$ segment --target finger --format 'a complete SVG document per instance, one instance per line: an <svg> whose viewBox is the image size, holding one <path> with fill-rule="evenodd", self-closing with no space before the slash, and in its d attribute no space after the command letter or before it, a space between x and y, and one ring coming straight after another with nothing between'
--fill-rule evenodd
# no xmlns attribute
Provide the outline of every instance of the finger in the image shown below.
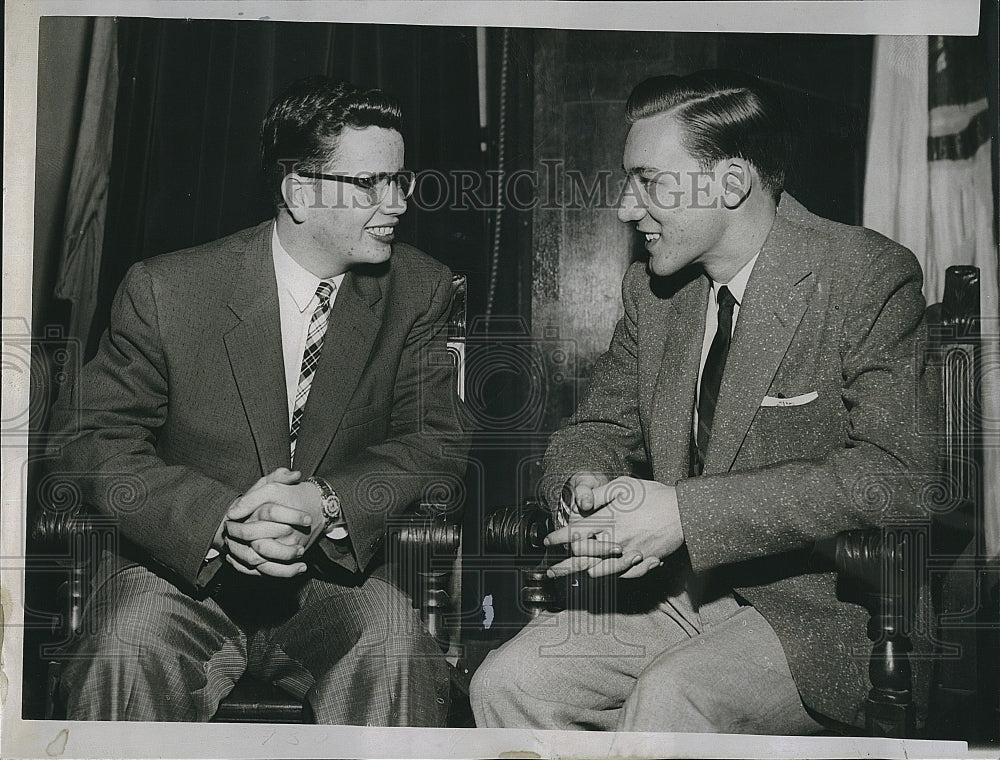
<svg viewBox="0 0 1000 760"><path fill-rule="evenodd" d="M226 545L229 554L231 555L245 566L253 568L258 566L267 560L256 553L249 545L227 538Z"/></svg>
<svg viewBox="0 0 1000 760"><path fill-rule="evenodd" d="M301 472L297 470L292 470L281 466L261 480L270 483L277 483L289 485L297 483L301 477Z"/></svg>
<svg viewBox="0 0 1000 760"><path fill-rule="evenodd" d="M572 540L571 535L571 527L567 525L553 531L544 537L543 544L547 546L562 544L567 544Z"/></svg>
<svg viewBox="0 0 1000 760"><path fill-rule="evenodd" d="M587 482L585 483L579 483L573 488L574 500L574 504L580 513L585 514L592 512L595 509L594 486Z"/></svg>
<svg viewBox="0 0 1000 760"><path fill-rule="evenodd" d="M257 554L267 560L275 562L288 562L298 559L304 552L304 547L296 544L286 544L280 543L271 539L263 539L252 542L251 547Z"/></svg>
<svg viewBox="0 0 1000 760"><path fill-rule="evenodd" d="M565 544L597 537L607 543L612 543L610 530L612 526L608 519L590 517L592 518L572 518L568 524L549 533L543 540L543 545Z"/></svg>
<svg viewBox="0 0 1000 760"><path fill-rule="evenodd" d="M243 520L250 516L256 510L257 504L251 499L246 498L263 487L257 483L252 489L242 496L227 510L226 517L227 520Z"/></svg>
<svg viewBox="0 0 1000 760"><path fill-rule="evenodd" d="M632 567L622 574L620 578L627 579L632 579L642 577L652 570L662 566L662 561L655 558L646 558L638 564Z"/></svg>
<svg viewBox="0 0 1000 760"><path fill-rule="evenodd" d="M587 569L587 574L594 578L602 577L610 575L621 575L637 565L642 563L643 558L641 554L633 554L628 557L616 558L602 560Z"/></svg>
<svg viewBox="0 0 1000 760"><path fill-rule="evenodd" d="M248 543L255 540L269 538L278 538L295 532L294 528L284 523L257 520L248 522L227 521L225 530L226 534L244 543Z"/></svg>
<svg viewBox="0 0 1000 760"><path fill-rule="evenodd" d="M289 564L271 562L267 562L257 567L261 574L273 577L288 578L299 575L307 570L307 565L301 562Z"/></svg>
<svg viewBox="0 0 1000 760"><path fill-rule="evenodd" d="M266 502L275 501L279 494L278 488L283 487L279 484L272 484L265 476L252 488L241 496L230 508L227 516L231 519L237 520L246 518Z"/></svg>
<svg viewBox="0 0 1000 760"><path fill-rule="evenodd" d="M291 526L309 528L313 521L309 514L301 510L278 503L269 502L262 505L257 511L255 516L257 520L269 521L275 523L281 523Z"/></svg>
<svg viewBox="0 0 1000 760"><path fill-rule="evenodd" d="M554 565L547 570L548 577L553 578L558 578L584 571L597 564L604 561L598 558L579 556L573 556Z"/></svg>
<svg viewBox="0 0 1000 760"><path fill-rule="evenodd" d="M593 493L595 508L599 508L618 501L618 506L633 506L640 502L642 494L638 490L641 482L631 478L619 478L594 488Z"/></svg>
<svg viewBox="0 0 1000 760"><path fill-rule="evenodd" d="M570 551L575 555L579 556L598 557L602 558L613 557L618 557L622 555L623 551L621 546L612 542L598 539L587 538L573 541L569 544Z"/></svg>
<svg viewBox="0 0 1000 760"><path fill-rule="evenodd" d="M261 574L257 569L246 566L237 559L231 554L231 553L227 553L225 556L227 562L239 572L248 575L258 576Z"/></svg>

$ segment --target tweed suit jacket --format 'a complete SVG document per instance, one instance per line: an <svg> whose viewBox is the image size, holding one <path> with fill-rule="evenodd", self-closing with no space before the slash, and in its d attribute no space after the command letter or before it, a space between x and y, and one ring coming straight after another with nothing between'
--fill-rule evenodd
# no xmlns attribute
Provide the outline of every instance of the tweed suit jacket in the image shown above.
<svg viewBox="0 0 1000 760"><path fill-rule="evenodd" d="M206 554L229 505L263 475L290 464L289 429L277 289L271 254L272 221L205 245L139 262L129 270L115 298L110 323L94 359L84 366L72 392L59 400L53 424L68 440L55 467L78 486L83 503L118 518L122 539L120 557L162 569L187 588L205 587L223 562L219 559L205 563ZM375 567L387 520L434 490L456 493L465 467L466 439L459 427L454 367L445 358L445 329L450 300L450 271L412 247L397 243L387 264L352 270L345 276L330 314L329 325L300 428L294 465L305 477L315 474L327 479L340 496L350 538L340 542L321 537L314 548L359 578Z"/></svg>
<svg viewBox="0 0 1000 760"><path fill-rule="evenodd" d="M607 352L598 362L574 421L555 435L546 454L544 487L552 504L566 475L583 470L601 471L612 477L639 472L676 487L686 550L694 577L685 581L689 593L702 602L733 589L757 608L778 633L804 703L823 714L846 723L859 723L867 686L866 611L839 599L834 573L814 572L808 556L814 542L844 529L882 525L921 514L916 495L921 478L935 469L935 447L932 430L936 400L931 373L923 373L920 352L924 306L921 269L910 252L876 233L815 217L786 194L748 283L736 326L716 409L704 475L688 478L690 434L710 283L702 271L683 271L670 278L651 278L642 263L633 264L623 279L624 313Z"/></svg>

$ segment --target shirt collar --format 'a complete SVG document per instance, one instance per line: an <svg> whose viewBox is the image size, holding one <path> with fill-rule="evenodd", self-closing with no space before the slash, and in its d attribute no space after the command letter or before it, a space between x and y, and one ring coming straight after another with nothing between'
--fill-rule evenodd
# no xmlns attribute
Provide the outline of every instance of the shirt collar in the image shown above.
<svg viewBox="0 0 1000 760"><path fill-rule="evenodd" d="M713 280L712 285L713 294L717 302L718 294L718 289L724 285L727 287L735 299L738 305L741 305L744 297L745 290L753 268L759 256L759 252L753 258L749 260L739 272L727 283L718 283Z"/></svg>
<svg viewBox="0 0 1000 760"><path fill-rule="evenodd" d="M300 313L305 311L313 299L321 279L300 265L287 251L280 242L275 224L272 231L272 255L278 288L287 292L291 297ZM344 278L344 274L326 280L333 285L335 290L339 288Z"/></svg>

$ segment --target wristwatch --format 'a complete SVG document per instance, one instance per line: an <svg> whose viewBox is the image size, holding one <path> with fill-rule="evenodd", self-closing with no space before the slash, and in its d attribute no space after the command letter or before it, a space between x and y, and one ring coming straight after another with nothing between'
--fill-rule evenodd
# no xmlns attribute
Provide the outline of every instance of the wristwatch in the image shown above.
<svg viewBox="0 0 1000 760"><path fill-rule="evenodd" d="M321 494L321 505L325 521L324 532L329 538L339 539L346 536L347 532L343 525L337 524L342 516L341 500L335 491L324 478L314 476L308 478L306 482L310 483L317 487Z"/></svg>

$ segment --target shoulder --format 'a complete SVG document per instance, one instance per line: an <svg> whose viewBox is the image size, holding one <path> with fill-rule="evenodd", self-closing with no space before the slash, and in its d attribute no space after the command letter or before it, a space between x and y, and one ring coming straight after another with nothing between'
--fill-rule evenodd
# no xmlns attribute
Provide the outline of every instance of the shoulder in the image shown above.
<svg viewBox="0 0 1000 760"><path fill-rule="evenodd" d="M406 243L397 243L392 246L391 269L396 277L415 277L437 282L451 279L451 270L446 266L429 255Z"/></svg>
<svg viewBox="0 0 1000 760"><path fill-rule="evenodd" d="M889 275L906 279L922 276L920 265L911 251L898 243L871 229L837 222L811 213L787 193L782 199L778 213L791 231L792 239L800 242L804 248L813 252L813 264L819 269L847 284L864 278L866 274L883 278Z"/></svg>
<svg viewBox="0 0 1000 760"><path fill-rule="evenodd" d="M140 262L153 278L174 278L191 279L202 278L216 273L232 278L232 267L242 256L249 246L255 242L270 244L268 236L272 223L268 221L256 226L239 231L225 237L184 249L155 256Z"/></svg>
<svg viewBox="0 0 1000 760"><path fill-rule="evenodd" d="M239 231L225 237L188 248L151 257L134 264L126 276L123 287L128 289L142 283L154 294L158 303L194 303L200 306L226 299L233 289L237 273L242 271L249 250L255 246L266 246L269 254L271 222L265 222L257 226Z"/></svg>
<svg viewBox="0 0 1000 760"><path fill-rule="evenodd" d="M361 270L361 273L373 274L380 280L382 288L396 300L421 302L425 303L434 298L435 294L447 291L452 279L452 274L449 268L429 255L410 245L403 243L394 243L392 250L392 255L387 265L373 270Z"/></svg>

